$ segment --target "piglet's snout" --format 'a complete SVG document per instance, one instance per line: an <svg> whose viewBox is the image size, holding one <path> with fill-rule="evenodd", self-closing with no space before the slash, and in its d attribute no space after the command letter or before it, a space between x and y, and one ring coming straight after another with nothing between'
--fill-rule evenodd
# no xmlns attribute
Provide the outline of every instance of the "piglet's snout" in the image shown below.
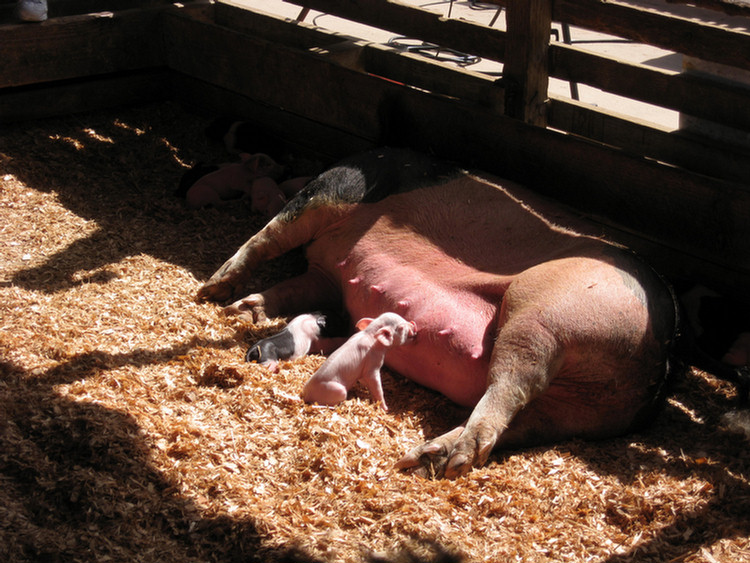
<svg viewBox="0 0 750 563"><path fill-rule="evenodd" d="M417 327L416 323L412 321L413 322L409 322L410 328L409 332L407 336L409 340L413 340L416 339L417 335Z"/></svg>
<svg viewBox="0 0 750 563"><path fill-rule="evenodd" d="M403 328L403 342L406 343L415 341L417 337L417 327L416 323L412 321L405 324Z"/></svg>

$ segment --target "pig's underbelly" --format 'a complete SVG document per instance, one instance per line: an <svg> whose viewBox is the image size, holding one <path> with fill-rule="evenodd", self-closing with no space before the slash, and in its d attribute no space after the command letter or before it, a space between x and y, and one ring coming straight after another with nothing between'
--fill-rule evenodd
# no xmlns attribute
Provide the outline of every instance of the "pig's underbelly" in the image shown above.
<svg viewBox="0 0 750 563"><path fill-rule="evenodd" d="M354 322L364 317L375 317L385 312L396 312L417 325L417 337L414 342L390 351L386 357L386 365L413 381L442 393L457 404L474 406L485 392L497 314L509 279L494 275L482 274L446 256L437 249L422 243L418 255L406 252L399 254L373 252L369 244L355 245L342 270L341 283L344 303Z"/></svg>

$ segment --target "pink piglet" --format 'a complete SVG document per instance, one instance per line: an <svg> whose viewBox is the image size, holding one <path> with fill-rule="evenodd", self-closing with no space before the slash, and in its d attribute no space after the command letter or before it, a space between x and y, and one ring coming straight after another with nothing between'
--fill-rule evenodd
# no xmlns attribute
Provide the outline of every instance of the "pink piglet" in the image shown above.
<svg viewBox="0 0 750 563"><path fill-rule="evenodd" d="M363 318L356 325L360 331L347 340L342 346L332 353L329 357L306 383L302 393L303 400L309 403L317 403L327 405L335 405L345 400L348 392L360 379L368 388L373 399L381 404L384 410L387 410L381 384L380 371L388 350L396 346L400 346L415 338L417 332L415 323L407 321L395 313L384 313L375 319Z"/></svg>

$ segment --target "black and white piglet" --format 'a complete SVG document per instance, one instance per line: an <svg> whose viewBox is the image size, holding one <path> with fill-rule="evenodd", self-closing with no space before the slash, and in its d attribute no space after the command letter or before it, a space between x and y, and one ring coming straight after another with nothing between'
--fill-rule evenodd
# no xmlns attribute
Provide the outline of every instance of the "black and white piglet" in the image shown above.
<svg viewBox="0 0 750 563"><path fill-rule="evenodd" d="M333 314L316 312L303 314L292 319L283 330L274 335L259 341L249 348L245 356L245 361L258 363L267 367L272 371L277 371L279 361L296 359L309 353L314 346L319 348L324 354L330 345L336 346L338 344L336 336L344 333L344 320Z"/></svg>

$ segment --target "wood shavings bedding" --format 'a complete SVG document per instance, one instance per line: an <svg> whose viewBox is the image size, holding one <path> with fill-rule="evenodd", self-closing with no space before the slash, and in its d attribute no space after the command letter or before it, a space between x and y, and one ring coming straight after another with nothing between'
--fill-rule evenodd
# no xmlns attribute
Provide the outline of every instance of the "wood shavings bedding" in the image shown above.
<svg viewBox="0 0 750 563"><path fill-rule="evenodd" d="M745 441L721 427L721 415L732 408L733 389L704 373L692 372L680 382L655 425L644 433L596 443L571 442L532 450L494 453L488 466L455 481L429 481L394 471L391 466L408 448L457 424L467 412L391 373L383 373L390 412L372 405L363 387L335 409L306 405L297 398L303 384L324 359L318 356L282 363L279 374L242 361L247 345L282 328L282 318L255 327L223 316L218 305L197 303L193 298L201 283L263 222L242 203L227 208L190 211L171 195L187 166L199 160L226 161L219 148L207 145L201 132L207 122L170 103L7 127L0 138L0 559L6 561L414 561L686 561L750 561L750 455ZM253 289L265 287L300 269L300 257L290 257L259 271Z"/></svg>

